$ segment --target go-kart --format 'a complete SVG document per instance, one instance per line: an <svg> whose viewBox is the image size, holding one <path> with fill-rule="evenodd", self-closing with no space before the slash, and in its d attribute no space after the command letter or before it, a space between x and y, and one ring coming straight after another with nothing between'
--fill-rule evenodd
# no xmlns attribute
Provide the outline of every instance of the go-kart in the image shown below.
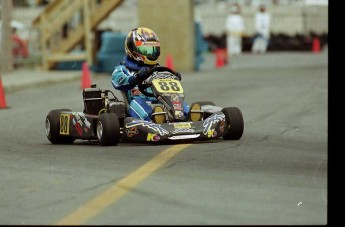
<svg viewBox="0 0 345 227"><path fill-rule="evenodd" d="M222 138L225 140L238 140L243 136L244 124L242 113L238 107L227 107L223 108L215 105L213 101L203 101L192 103L187 117L184 113L183 104L185 98L184 91L176 72L166 67L159 66L151 69L146 76L138 80L138 88L140 92L147 96L155 97L158 101L151 104L153 111L150 121L134 118L128 114L129 103L125 93L121 91L123 97L123 101L118 99L112 91L100 89L96 85L83 89L84 110L81 112L74 112L69 109L59 109L51 110L48 114L45 121L46 135L49 141L54 144L71 144L77 139L93 141L98 141L102 146L117 145L119 141L140 142L151 142L155 143L173 141L197 141ZM108 97L110 93L113 97Z"/></svg>

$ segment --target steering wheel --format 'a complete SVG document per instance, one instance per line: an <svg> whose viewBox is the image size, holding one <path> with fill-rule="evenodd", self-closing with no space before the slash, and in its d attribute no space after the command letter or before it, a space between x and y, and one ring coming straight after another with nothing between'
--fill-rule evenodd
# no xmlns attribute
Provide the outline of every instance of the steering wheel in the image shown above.
<svg viewBox="0 0 345 227"><path fill-rule="evenodd" d="M148 71L147 75L146 75L138 80L138 88L141 93L147 96L151 97L155 97L155 95L153 93L149 92L146 91L147 88L152 86L152 83L143 83L146 79L150 77L153 73L158 72L168 71L174 75L176 75L176 72L173 70L167 67L161 66L156 66L158 67L154 67Z"/></svg>

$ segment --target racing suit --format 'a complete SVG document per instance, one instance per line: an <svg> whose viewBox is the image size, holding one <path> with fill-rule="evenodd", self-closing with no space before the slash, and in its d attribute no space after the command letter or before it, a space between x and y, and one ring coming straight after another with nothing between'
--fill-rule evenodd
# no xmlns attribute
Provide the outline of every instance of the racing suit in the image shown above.
<svg viewBox="0 0 345 227"><path fill-rule="evenodd" d="M116 66L112 74L111 78L111 82L114 88L121 91L125 92L129 105L128 112L130 116L136 118L149 121L151 120L152 108L149 104L158 103L158 100L154 97L149 97L142 94L139 90L137 84L137 80L134 75L138 72L144 67L153 68L151 67L159 66L159 64L152 66L146 65L142 63L139 63L130 58L131 57L126 56L123 62ZM184 101L183 105L184 111L185 116L187 116L189 111L189 106ZM150 93L152 93L152 89L149 86L146 90Z"/></svg>

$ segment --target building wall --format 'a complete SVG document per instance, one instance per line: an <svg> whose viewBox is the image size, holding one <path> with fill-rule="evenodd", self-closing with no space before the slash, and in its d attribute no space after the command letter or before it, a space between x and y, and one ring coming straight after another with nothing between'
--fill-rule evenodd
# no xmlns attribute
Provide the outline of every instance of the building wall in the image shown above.
<svg viewBox="0 0 345 227"><path fill-rule="evenodd" d="M167 0L137 0L137 7L138 25L150 28L156 33L160 40L161 44L161 49L160 64L165 66L167 55L171 55L175 66L175 69L179 71L192 71L194 68L194 42L195 36L194 27L193 0L173 0L175 1Z"/></svg>

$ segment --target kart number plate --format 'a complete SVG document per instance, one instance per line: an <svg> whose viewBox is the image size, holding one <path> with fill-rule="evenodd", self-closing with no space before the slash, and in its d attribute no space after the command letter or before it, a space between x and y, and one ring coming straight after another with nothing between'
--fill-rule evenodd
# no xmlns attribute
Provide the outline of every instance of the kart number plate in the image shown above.
<svg viewBox="0 0 345 227"><path fill-rule="evenodd" d="M70 118L70 114L60 114L60 134L67 135L69 135L69 130Z"/></svg>
<svg viewBox="0 0 345 227"><path fill-rule="evenodd" d="M172 79L156 79L152 81L153 85L154 85L158 92L163 93L177 93L181 94L183 93L183 89L180 83L180 81Z"/></svg>

